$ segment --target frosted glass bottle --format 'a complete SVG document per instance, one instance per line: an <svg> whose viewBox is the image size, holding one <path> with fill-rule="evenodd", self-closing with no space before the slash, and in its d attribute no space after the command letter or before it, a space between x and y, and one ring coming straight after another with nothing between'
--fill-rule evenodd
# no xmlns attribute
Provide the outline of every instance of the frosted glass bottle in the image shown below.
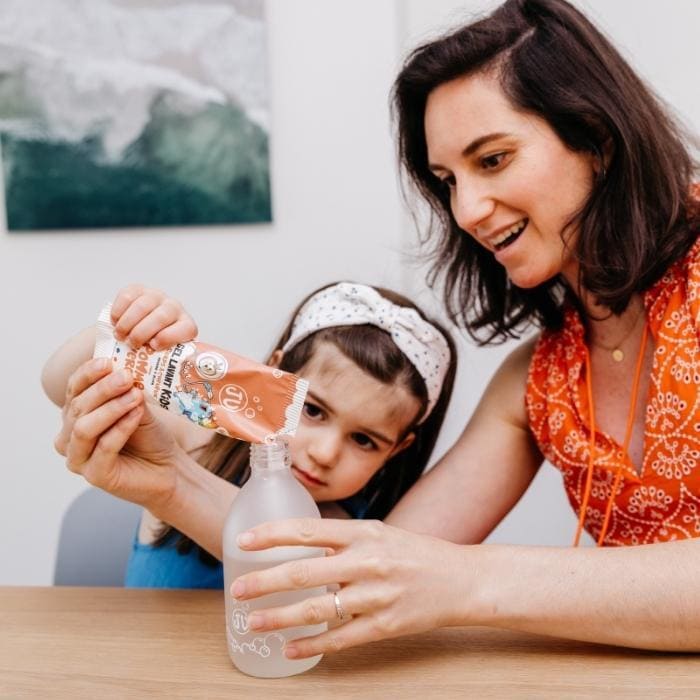
<svg viewBox="0 0 700 700"><path fill-rule="evenodd" d="M224 527L223 542L227 644L232 661L239 670L251 676L274 678L293 675L310 669L320 661L322 655L300 660L289 660L282 653L288 641L320 633L328 629L326 624L302 626L280 630L256 632L249 629L247 621L251 611L296 603L309 597L326 594L325 587L271 594L253 600L237 601L230 594L230 586L237 577L250 571L264 569L292 560L324 555L324 549L308 547L274 547L260 552L240 550L236 543L237 534L266 521L302 517L320 517L318 507L308 492L291 473L288 448L285 442L279 441L272 444L251 445L251 475L233 502Z"/></svg>

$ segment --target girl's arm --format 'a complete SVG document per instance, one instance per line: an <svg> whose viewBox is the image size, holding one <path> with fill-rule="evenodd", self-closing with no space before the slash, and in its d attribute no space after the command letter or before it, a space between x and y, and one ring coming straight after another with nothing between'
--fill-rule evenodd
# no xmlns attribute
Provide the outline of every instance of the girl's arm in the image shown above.
<svg viewBox="0 0 700 700"><path fill-rule="evenodd" d="M43 368L41 376L42 387L48 398L60 408L65 404L68 379L79 366L92 357L95 344L95 326L90 326L68 340L50 356Z"/></svg>

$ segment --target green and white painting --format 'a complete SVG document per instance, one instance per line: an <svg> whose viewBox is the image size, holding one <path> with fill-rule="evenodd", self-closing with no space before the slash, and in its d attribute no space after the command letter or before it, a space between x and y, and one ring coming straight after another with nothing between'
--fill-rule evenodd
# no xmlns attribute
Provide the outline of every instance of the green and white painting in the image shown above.
<svg viewBox="0 0 700 700"><path fill-rule="evenodd" d="M269 121L264 0L1 0L0 23L0 138L8 229L21 230L216 224L271 221L271 207L268 146Z"/></svg>

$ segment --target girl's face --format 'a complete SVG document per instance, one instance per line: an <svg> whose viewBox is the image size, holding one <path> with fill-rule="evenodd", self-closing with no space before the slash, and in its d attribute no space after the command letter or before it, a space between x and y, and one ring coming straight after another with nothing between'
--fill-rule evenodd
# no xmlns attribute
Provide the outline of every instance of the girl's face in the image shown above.
<svg viewBox="0 0 700 700"><path fill-rule="evenodd" d="M452 214L458 226L494 255L497 261L504 266L511 281L520 288L531 288L561 273L574 289L577 285L577 265L571 253L578 231L570 227L562 234L569 220L587 200L593 184L595 161L594 156L569 150L545 120L533 114L515 110L495 78L477 74L456 79L439 86L430 93L426 106L424 123L430 169L449 191Z"/></svg>
<svg viewBox="0 0 700 700"><path fill-rule="evenodd" d="M318 502L333 501L349 497L359 491L384 464L387 460L410 445L413 439L413 433L400 439L420 411L420 401L402 386L383 384L361 369L329 342L317 343L311 359L297 374L311 383L296 436L290 443L293 473Z"/></svg>

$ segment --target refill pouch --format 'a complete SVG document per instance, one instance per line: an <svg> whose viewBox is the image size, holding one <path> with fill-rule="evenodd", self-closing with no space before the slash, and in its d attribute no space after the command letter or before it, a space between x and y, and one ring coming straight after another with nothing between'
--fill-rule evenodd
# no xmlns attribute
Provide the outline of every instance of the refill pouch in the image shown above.
<svg viewBox="0 0 700 700"><path fill-rule="evenodd" d="M136 350L115 338L111 315L111 303L102 309L97 322L94 357L111 358L114 369L127 369L132 373L136 385L164 409L180 415L198 425L231 437L255 443L272 442L277 436L294 435L300 418L309 382L292 374L245 358L199 341L181 343L162 351L155 351L146 345Z"/></svg>

